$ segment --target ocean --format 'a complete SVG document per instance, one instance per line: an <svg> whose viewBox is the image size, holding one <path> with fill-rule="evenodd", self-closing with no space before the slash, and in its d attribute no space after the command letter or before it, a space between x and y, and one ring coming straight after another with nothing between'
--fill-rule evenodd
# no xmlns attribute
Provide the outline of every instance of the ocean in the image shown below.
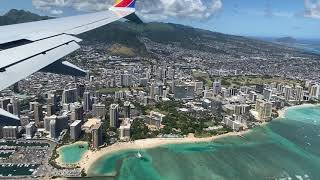
<svg viewBox="0 0 320 180"><path fill-rule="evenodd" d="M90 167L89 172L89 176L101 176L100 179L104 179L155 180L192 180L196 179L207 180L217 179L218 180L241 179L245 180L270 179L301 179L305 180L312 179L320 179L320 171L318 170L320 166L320 107L312 106L304 107L292 108L288 110L284 119L277 119L266 125L254 129L243 137L228 137L206 143L190 144L168 145L146 150L141 150L142 158L137 157L138 151L124 151L103 157Z"/></svg>

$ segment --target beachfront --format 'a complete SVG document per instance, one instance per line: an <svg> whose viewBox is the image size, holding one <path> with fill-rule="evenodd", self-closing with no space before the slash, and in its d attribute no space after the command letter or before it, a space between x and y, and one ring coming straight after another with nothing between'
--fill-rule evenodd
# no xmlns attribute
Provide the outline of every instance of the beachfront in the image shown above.
<svg viewBox="0 0 320 180"><path fill-rule="evenodd" d="M97 161L98 159L103 157L120 151L129 150L148 149L170 144L180 144L195 143L208 142L213 141L217 139L232 136L241 136L251 131L246 129L246 131L236 132L232 132L224 134L206 138L196 138L191 134L185 138L160 138L146 139L138 140L131 142L125 142L117 143L107 147L105 147L97 151L88 150L82 157L80 161L74 165L80 166L87 172L91 165ZM286 113L288 109L295 108L315 106L311 104L304 104L298 106L286 107L278 111L279 115L279 118L284 118ZM62 160L61 156L56 160L58 164L62 166L66 166Z"/></svg>
<svg viewBox="0 0 320 180"><path fill-rule="evenodd" d="M181 144L194 143L209 142L217 139L231 136L235 136L244 135L244 134L249 132L249 130L245 130L247 131L236 132L232 132L216 136L205 138L196 138L192 135L188 135L190 136L186 138L158 138L148 139L138 140L131 142L127 142L119 143L103 148L98 151L92 151L90 150L85 153L82 158L78 165L82 168L87 172L91 165L95 162L100 158L107 155L121 151L125 150L129 150L148 149L157 147L170 144Z"/></svg>

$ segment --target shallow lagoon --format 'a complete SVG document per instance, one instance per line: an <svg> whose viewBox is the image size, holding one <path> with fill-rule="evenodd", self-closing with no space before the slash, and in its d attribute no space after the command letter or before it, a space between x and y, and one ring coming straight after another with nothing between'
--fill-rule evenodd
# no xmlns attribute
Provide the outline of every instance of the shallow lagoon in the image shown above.
<svg viewBox="0 0 320 180"><path fill-rule="evenodd" d="M88 143L83 142L80 142L69 145L63 146L59 149L59 154L61 155L62 161L65 164L75 164L79 162L84 154L88 151L89 146Z"/></svg>

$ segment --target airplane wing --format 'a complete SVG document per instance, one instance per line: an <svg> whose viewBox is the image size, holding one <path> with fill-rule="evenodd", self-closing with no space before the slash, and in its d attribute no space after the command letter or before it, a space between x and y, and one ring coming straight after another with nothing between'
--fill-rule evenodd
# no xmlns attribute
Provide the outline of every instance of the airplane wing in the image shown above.
<svg viewBox="0 0 320 180"><path fill-rule="evenodd" d="M87 72L68 62L59 60L63 57L71 53L80 48L79 44L82 40L74 36L91 30L92 30L123 18L139 23L143 23L135 14L135 0L116 0L116 4L107 11L69 17L19 24L3 26L0 26L0 91L8 87L34 73L38 71L43 71L69 75L78 76L85 76ZM2 109L0 109L0 116L1 118L5 117L14 121L20 120L19 118L6 112ZM0 126L8 124L2 124L7 121L0 121Z"/></svg>
<svg viewBox="0 0 320 180"><path fill-rule="evenodd" d="M4 26L0 26L0 91L25 78L35 72L40 71L54 72L62 74L78 76L85 76L87 72L67 62L59 61L58 60L67 55L80 48L79 44L82 40L74 36L94 29L118 20L122 18L126 18L141 23L142 21L134 15L135 9L135 0L123 0L117 1L116 5L111 8L107 11L82 15L34 22L11 25Z"/></svg>

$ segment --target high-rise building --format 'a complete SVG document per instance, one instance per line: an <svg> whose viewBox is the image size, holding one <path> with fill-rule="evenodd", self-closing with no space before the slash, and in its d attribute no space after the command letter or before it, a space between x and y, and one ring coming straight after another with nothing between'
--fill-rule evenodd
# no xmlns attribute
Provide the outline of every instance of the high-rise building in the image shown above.
<svg viewBox="0 0 320 180"><path fill-rule="evenodd" d="M162 98L165 99L167 98L168 94L168 90L166 86L164 86L163 91L163 93Z"/></svg>
<svg viewBox="0 0 320 180"><path fill-rule="evenodd" d="M149 97L148 96L144 96L143 98L143 102L142 102L144 106L147 106L149 103Z"/></svg>
<svg viewBox="0 0 320 180"><path fill-rule="evenodd" d="M234 108L234 114L237 115L242 115L243 114L242 110L243 111L242 105L235 105Z"/></svg>
<svg viewBox="0 0 320 180"><path fill-rule="evenodd" d="M81 120L77 120L73 122L70 126L70 135L71 139L76 140L80 137L81 133L81 126L82 122Z"/></svg>
<svg viewBox="0 0 320 180"><path fill-rule="evenodd" d="M115 93L115 99L123 99L124 97L124 92L122 91L118 91L116 92Z"/></svg>
<svg viewBox="0 0 320 180"><path fill-rule="evenodd" d="M40 127L41 125L42 120L43 122L43 109L41 104L36 102L35 104L34 102L34 119L37 127Z"/></svg>
<svg viewBox="0 0 320 180"><path fill-rule="evenodd" d="M35 106L39 104L38 102L30 102L29 105L29 109L30 111L34 111L35 107Z"/></svg>
<svg viewBox="0 0 320 180"><path fill-rule="evenodd" d="M151 99L154 99L155 95L155 85L156 84L152 83L151 82L149 91Z"/></svg>
<svg viewBox="0 0 320 180"><path fill-rule="evenodd" d="M26 139L32 139L35 134L37 130L36 125L35 127L35 122L30 122L26 127Z"/></svg>
<svg viewBox="0 0 320 180"><path fill-rule="evenodd" d="M125 101L124 104L124 117L126 118L130 118L131 117L131 113L130 115L131 111L130 113L131 109L131 103L129 101Z"/></svg>
<svg viewBox="0 0 320 180"><path fill-rule="evenodd" d="M8 98L1 98L0 101L0 108L1 108L7 111L7 106L10 102L10 99Z"/></svg>
<svg viewBox="0 0 320 180"><path fill-rule="evenodd" d="M60 116L54 116L48 117L46 118L45 127L46 132L48 129L48 122L50 122L49 125L50 138L54 139L58 138L58 137L62 130L66 129L68 126L69 117L67 115L64 115Z"/></svg>
<svg viewBox="0 0 320 180"><path fill-rule="evenodd" d="M121 86L124 87L128 87L132 85L131 80L131 75L126 73L125 74L121 74L120 81Z"/></svg>
<svg viewBox="0 0 320 180"><path fill-rule="evenodd" d="M50 122L50 138L52 139L56 139L58 135L56 127L56 120L54 119L53 118Z"/></svg>
<svg viewBox="0 0 320 180"><path fill-rule="evenodd" d="M6 108L9 113L13 114L13 106L10 102L8 105L7 103L7 108Z"/></svg>
<svg viewBox="0 0 320 180"><path fill-rule="evenodd" d="M257 100L256 103L256 110L258 113L258 115L261 121L265 121L271 119L272 111L272 103L267 101L261 100Z"/></svg>
<svg viewBox="0 0 320 180"><path fill-rule="evenodd" d="M254 91L250 91L249 94L249 101L254 102L256 102L257 98L257 93Z"/></svg>
<svg viewBox="0 0 320 180"><path fill-rule="evenodd" d="M250 89L250 88L246 86L241 86L240 89L241 92L247 94L248 94L248 93Z"/></svg>
<svg viewBox="0 0 320 180"><path fill-rule="evenodd" d="M17 126L5 126L2 128L3 138L6 139L17 139L18 137L18 130Z"/></svg>
<svg viewBox="0 0 320 180"><path fill-rule="evenodd" d="M71 121L79 120L83 120L84 116L83 114L84 114L83 106L76 106L73 108L71 108Z"/></svg>
<svg viewBox="0 0 320 180"><path fill-rule="evenodd" d="M50 132L50 121L52 120L56 120L57 116L53 115L51 116L46 116L44 119L44 128L46 132Z"/></svg>
<svg viewBox="0 0 320 180"><path fill-rule="evenodd" d="M174 98L177 99L193 99L195 94L194 91L194 84L184 83L186 84L175 85L174 90Z"/></svg>
<svg viewBox="0 0 320 180"><path fill-rule="evenodd" d="M52 104L55 111L57 108L58 104L58 100L57 96L53 93L49 93L48 96L48 104Z"/></svg>
<svg viewBox="0 0 320 180"><path fill-rule="evenodd" d="M285 88L284 97L287 102L288 101L291 99L292 89L293 88L289 86L285 86L284 90Z"/></svg>
<svg viewBox="0 0 320 180"><path fill-rule="evenodd" d="M263 91L263 96L265 100L270 101L272 96L272 90L267 88L266 87Z"/></svg>
<svg viewBox="0 0 320 180"><path fill-rule="evenodd" d="M299 86L296 87L295 100L300 101L304 100L303 99L304 94L303 87Z"/></svg>
<svg viewBox="0 0 320 180"><path fill-rule="evenodd" d="M310 88L309 95L312 99L318 99L319 97L319 93L320 87L319 89L320 86L318 84L314 84L316 85L312 85Z"/></svg>
<svg viewBox="0 0 320 180"><path fill-rule="evenodd" d="M78 98L78 96L77 92L78 92L77 88L72 88L74 89L65 89L63 92L62 96L62 100L63 104L67 104L77 102Z"/></svg>
<svg viewBox="0 0 320 180"><path fill-rule="evenodd" d="M110 127L118 127L119 121L119 105L117 104L111 104L110 109Z"/></svg>
<svg viewBox="0 0 320 180"><path fill-rule="evenodd" d="M100 123L95 125L94 125L92 129L92 146L95 150L96 149L100 146L101 146L103 142L102 139L102 124Z"/></svg>
<svg viewBox="0 0 320 180"><path fill-rule="evenodd" d="M122 125L119 127L120 135L120 139L123 140L129 140L130 138L130 134L131 136L130 132L131 124L129 123L124 124L126 125Z"/></svg>
<svg viewBox="0 0 320 180"><path fill-rule="evenodd" d="M69 118L67 115L60 115L62 116L57 116L56 121L56 128L59 133L63 130L67 128L68 128L68 124Z"/></svg>
<svg viewBox="0 0 320 180"><path fill-rule="evenodd" d="M237 92L237 89L235 88L231 88L227 89L229 90L229 95L232 96L236 96Z"/></svg>
<svg viewBox="0 0 320 180"><path fill-rule="evenodd" d="M158 86L157 91L157 96L158 94L161 98L163 96L163 92L164 86L162 84Z"/></svg>
<svg viewBox="0 0 320 180"><path fill-rule="evenodd" d="M107 111L105 105L103 104L93 104L92 108L93 114L95 117L99 117L104 118L106 114Z"/></svg>
<svg viewBox="0 0 320 180"><path fill-rule="evenodd" d="M82 99L85 91L85 85L83 84L78 84L77 86L78 94Z"/></svg>
<svg viewBox="0 0 320 180"><path fill-rule="evenodd" d="M15 98L12 99L13 113L15 115L19 117L20 117L20 106L19 99L15 97Z"/></svg>
<svg viewBox="0 0 320 180"><path fill-rule="evenodd" d="M213 82L213 94L215 95L219 95L221 92L221 82L220 81L217 81Z"/></svg>
<svg viewBox="0 0 320 180"><path fill-rule="evenodd" d="M165 115L158 112L152 111L151 111L149 116L148 117L150 118L147 118L147 124L155 126L158 128L160 128L162 122L164 117L165 117Z"/></svg>
<svg viewBox="0 0 320 180"><path fill-rule="evenodd" d="M90 92L85 92L83 96L84 98L84 103L83 107L85 112L89 112L92 108L92 104L90 94Z"/></svg>
<svg viewBox="0 0 320 180"><path fill-rule="evenodd" d="M51 104L47 104L47 114L45 115L50 116L51 116L55 114L55 109L54 105L50 103Z"/></svg>
<svg viewBox="0 0 320 180"><path fill-rule="evenodd" d="M283 93L283 86L284 88L283 84L279 84L281 83L277 84L276 88L277 90L277 92L282 93Z"/></svg>

